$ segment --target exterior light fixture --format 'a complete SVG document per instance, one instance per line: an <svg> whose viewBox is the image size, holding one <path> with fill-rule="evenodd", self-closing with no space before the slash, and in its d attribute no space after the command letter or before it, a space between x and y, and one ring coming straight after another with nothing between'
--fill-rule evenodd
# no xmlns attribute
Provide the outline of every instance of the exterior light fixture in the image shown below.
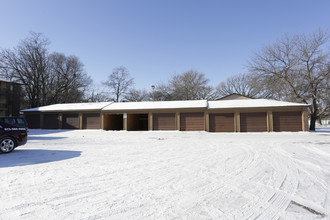
<svg viewBox="0 0 330 220"><path fill-rule="evenodd" d="M152 85L151 87L153 91L152 94L153 92L153 102L155 100L154 97L154 93L155 85Z"/></svg>

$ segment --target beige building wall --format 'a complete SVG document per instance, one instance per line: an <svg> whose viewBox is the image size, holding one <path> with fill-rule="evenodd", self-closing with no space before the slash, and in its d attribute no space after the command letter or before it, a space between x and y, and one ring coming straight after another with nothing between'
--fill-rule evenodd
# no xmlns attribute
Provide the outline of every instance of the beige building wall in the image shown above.
<svg viewBox="0 0 330 220"><path fill-rule="evenodd" d="M107 129L112 121L108 115L115 114L120 114L124 117L121 123L123 123L123 130L129 130L134 129L134 124L128 124L130 120L127 119L127 117L135 117L134 113L135 114L144 114L148 115L148 130L153 130L153 113L175 113L175 124L176 130L180 130L180 114L188 112L204 112L204 123L205 131L210 131L210 113L234 113L234 128L235 132L241 132L240 118L240 114L243 113L263 112L267 113L267 132L274 132L273 112L300 111L302 112L301 117L302 126L301 131L309 131L308 114L307 107L278 107L274 108L248 108L242 109L208 109L204 108L190 109L173 109L151 110L112 111L103 111L100 115L100 121L101 129ZM100 113L100 111L96 111L80 112L71 111L71 113L79 114L79 129L82 129L83 125L83 114L90 113ZM44 113L40 112L26 112L25 115L31 114L40 116L40 127L43 128L44 122ZM59 114L59 128L63 128L63 114L68 112L52 112ZM242 98L241 96L236 98Z"/></svg>

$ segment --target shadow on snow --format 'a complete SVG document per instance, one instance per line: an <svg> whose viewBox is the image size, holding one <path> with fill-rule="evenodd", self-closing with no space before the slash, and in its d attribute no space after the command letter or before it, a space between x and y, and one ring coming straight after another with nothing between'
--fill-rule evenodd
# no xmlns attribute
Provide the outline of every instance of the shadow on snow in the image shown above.
<svg viewBox="0 0 330 220"><path fill-rule="evenodd" d="M44 137L32 135L29 135L28 137L28 141L31 140L55 140L64 139L68 137Z"/></svg>
<svg viewBox="0 0 330 220"><path fill-rule="evenodd" d="M321 126L323 127L319 126L321 127L316 127L315 131L311 131L309 132L322 133L330 133L330 125L329 127L327 126Z"/></svg>
<svg viewBox="0 0 330 220"><path fill-rule="evenodd" d="M57 133L60 133L72 131L75 129L29 129L29 135L45 135Z"/></svg>
<svg viewBox="0 0 330 220"><path fill-rule="evenodd" d="M29 129L28 137L28 141L31 140L43 140L41 141L48 140L58 140L68 138L66 137L59 137L45 136L41 136L44 135L51 135L56 133L60 133L72 131L73 130L63 129L54 129L56 130L50 129Z"/></svg>
<svg viewBox="0 0 330 220"><path fill-rule="evenodd" d="M0 154L0 168L8 167L23 166L36 164L53 162L58 161L65 160L73 158L78 157L81 155L81 151L76 151L54 150L21 150L15 149L14 151L8 154Z"/></svg>

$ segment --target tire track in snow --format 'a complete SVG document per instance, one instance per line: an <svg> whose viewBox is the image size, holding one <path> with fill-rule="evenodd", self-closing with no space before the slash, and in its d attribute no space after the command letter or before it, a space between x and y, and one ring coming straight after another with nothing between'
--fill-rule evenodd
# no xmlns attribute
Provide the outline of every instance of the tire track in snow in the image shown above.
<svg viewBox="0 0 330 220"><path fill-rule="evenodd" d="M240 165L236 170L234 169L224 175L221 175L221 179L215 180L205 185L201 185L198 180L196 185L192 184L190 189L186 191L194 192L194 200L188 201L185 202L185 207L184 213L193 213L197 206L201 203L208 203L209 201L216 200L218 195L224 194L224 192L230 191L232 187L227 187L232 185L237 179L238 174L242 173L249 166L253 163L251 162L255 160L254 156L255 154L250 150L243 148L238 148L239 154L242 154L241 150L244 152L243 156L243 160L239 161L240 163L235 162ZM224 164L218 164L214 167L220 167ZM211 210L212 213L215 210ZM221 211L217 213L222 213ZM226 160L223 161L226 162Z"/></svg>
<svg viewBox="0 0 330 220"><path fill-rule="evenodd" d="M49 166L45 166L43 170L36 166L35 172L25 170L25 177L34 176L38 179L37 173L51 168L57 170L59 174L73 175L66 179L58 179L54 177L48 180L25 183L21 182L12 187L6 187L13 192L5 192L4 197L8 196L14 201L25 200L25 203L14 202L8 205L3 216L22 216L22 219L32 219L39 213L44 213L43 217L52 219L56 216L63 219L85 219L128 218L135 219L154 218L177 218L198 219L202 218L225 219L273 219L280 218L288 202L295 194L299 179L294 171L297 169L296 165L282 155L276 150L277 146L270 146L264 143L267 148L262 147L263 143L259 141L240 146L234 143L230 144L230 149L222 142L213 146L203 146L202 140L198 140L193 144L199 147L191 146L177 147L170 138L160 141L154 139L158 147L142 148L143 141L134 149L115 149L108 153L103 149L105 154L88 151L88 158L81 157L80 160L93 161L86 168L86 172L93 175L83 175L84 168L72 167L77 172L63 171L66 167ZM21 214L17 214L13 207L17 208ZM20 188L25 186L29 189L25 191ZM35 195L49 195L45 198ZM187 140L192 137L185 134ZM105 156L110 163L105 163ZM212 135L216 137L226 137L219 135ZM80 209L81 204L86 210Z"/></svg>
<svg viewBox="0 0 330 220"><path fill-rule="evenodd" d="M272 165L277 172L275 180L282 180L280 181L275 181L273 185L268 185L272 189L274 193L272 197L263 205L262 213L257 216L253 216L252 218L261 219L269 219L276 218L274 219L280 218L283 213L287 208L291 202L292 197L296 192L299 184L298 177L298 173L297 168L293 162L293 161L288 158L285 158L285 163L283 160L283 155L278 153L275 149L277 147L273 147L271 151L265 151L265 155L264 155L267 159Z"/></svg>
<svg viewBox="0 0 330 220"><path fill-rule="evenodd" d="M284 211L291 201L289 194L294 194L297 188L298 183L296 170L295 167L275 166L277 167L270 166L273 170L272 172L282 172L278 175L283 175L282 181L275 186L267 185L264 183L259 184L259 187L263 187L264 189L259 191L254 194L250 192L248 195L254 195L250 201L242 207L240 207L235 211L225 214L226 217L231 218L237 217L244 218L248 217L252 219L257 218L265 219L278 218L280 213ZM216 189L217 193L213 192L209 192L220 195L231 190L237 191L237 192L242 194L241 188L245 184L251 184L251 183L244 181L239 181L248 178L252 176L252 184L257 184L265 177L264 173L257 168L262 167L259 160L254 160L254 162L249 164L249 166L242 166L242 170L247 171L243 173L239 171L237 173L229 175L225 185ZM273 155L269 156L262 150L261 154L265 161L271 164L279 158L274 158ZM209 196L206 198L216 200L215 196ZM240 185L233 187L237 181ZM251 209L251 207L261 207L258 209ZM254 156L258 158L258 153ZM240 214L244 213L244 215Z"/></svg>

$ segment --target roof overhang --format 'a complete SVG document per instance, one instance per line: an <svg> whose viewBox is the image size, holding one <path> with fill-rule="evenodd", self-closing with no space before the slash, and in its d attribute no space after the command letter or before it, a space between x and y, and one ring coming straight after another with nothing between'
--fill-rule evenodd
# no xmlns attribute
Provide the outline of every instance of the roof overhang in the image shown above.
<svg viewBox="0 0 330 220"><path fill-rule="evenodd" d="M147 110L157 110L178 109L195 109L202 108L207 109L208 104L206 100L193 100L189 101L170 101L140 102L127 102L113 103L103 108L102 111L118 111Z"/></svg>
<svg viewBox="0 0 330 220"><path fill-rule="evenodd" d="M307 104L288 102L281 101L262 99L242 99L240 100L229 100L209 101L208 104L208 109L240 109L245 108L243 109L250 108L269 108L290 107L306 107L311 106Z"/></svg>
<svg viewBox="0 0 330 220"><path fill-rule="evenodd" d="M111 104L111 102L101 102L97 103L75 103L57 104L51 105L34 108L29 109L21 110L21 112L59 112L78 111L99 111L103 108Z"/></svg>

